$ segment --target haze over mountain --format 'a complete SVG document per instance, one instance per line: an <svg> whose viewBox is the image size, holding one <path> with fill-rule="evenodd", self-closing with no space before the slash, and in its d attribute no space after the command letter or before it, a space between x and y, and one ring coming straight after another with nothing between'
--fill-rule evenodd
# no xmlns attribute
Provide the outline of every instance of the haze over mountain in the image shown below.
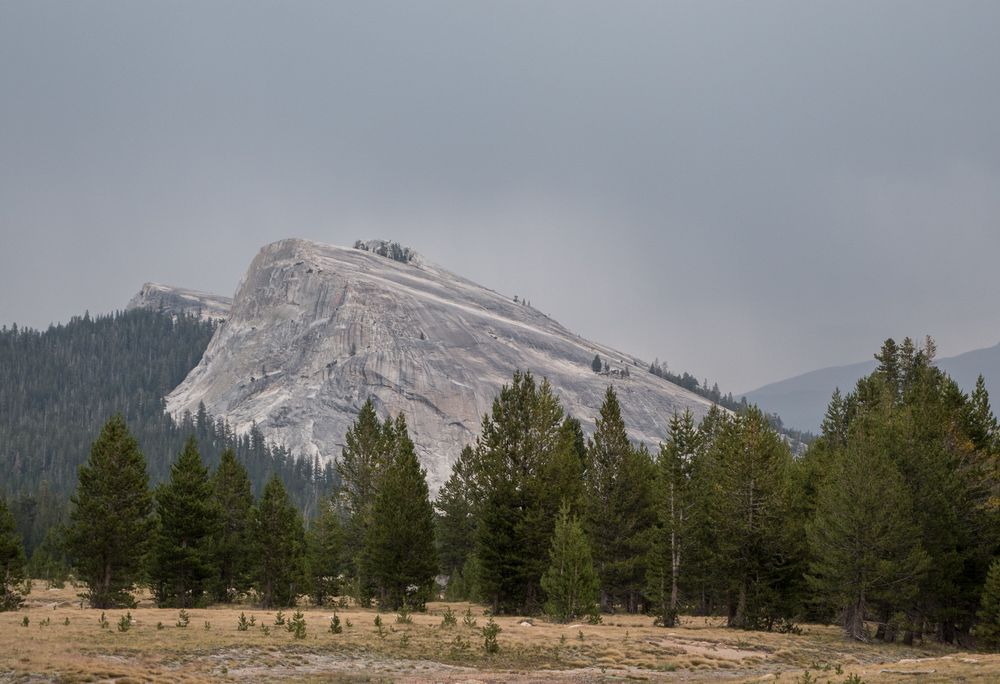
<svg viewBox="0 0 1000 684"><path fill-rule="evenodd" d="M824 368L765 385L745 394L747 400L781 416L785 425L799 429L818 432L832 393L838 386L843 393L852 390L859 379L871 373L876 367L875 360L846 365ZM937 359L936 365L950 375L964 391L971 392L979 374L983 374L988 391L995 389L1000 381L1000 344L991 347L969 351L955 356Z"/></svg>
<svg viewBox="0 0 1000 684"><path fill-rule="evenodd" d="M391 243L371 242L359 248L343 248L290 238L265 246L252 262L235 295L230 314L217 331L198 366L166 399L171 413L195 412L202 401L213 415L223 416L242 432L256 423L270 439L302 455L318 455L327 461L340 456L345 433L364 401L371 396L381 414L404 412L420 457L434 486L442 483L461 447L475 440L483 414L490 410L494 397L516 369L532 371L538 379L548 378L566 410L590 432L608 384L616 386L630 437L653 446L666 437L668 420L674 413L690 408L699 419L712 403L648 372L649 362L579 337L528 304L487 289L425 261L411 251L392 251ZM597 373L590 367L596 354L609 364L607 372ZM137 301L158 306L161 290Z"/></svg>

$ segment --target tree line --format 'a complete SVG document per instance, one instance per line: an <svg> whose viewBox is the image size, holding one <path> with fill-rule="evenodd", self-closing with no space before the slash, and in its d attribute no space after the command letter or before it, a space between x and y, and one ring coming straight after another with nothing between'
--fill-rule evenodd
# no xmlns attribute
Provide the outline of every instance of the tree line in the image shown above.
<svg viewBox="0 0 1000 684"><path fill-rule="evenodd" d="M549 383L517 371L483 418L480 437L463 450L433 505L403 415L380 420L369 401L348 432L337 468L341 484L326 498L307 528L275 477L256 502L237 461L229 456L211 476L191 440L173 466L169 481L150 493L138 448L119 417L106 426L81 474L66 544L93 604L125 601L128 587L147 581L161 605L190 605L248 594L264 605L289 605L306 593L318 604L348 595L360 604L419 609L438 594L437 575L446 577L445 598L481 601L495 614L547 614L558 620L601 620L604 613L649 613L658 625L675 626L680 614L721 615L732 628L792 631L803 621L839 622L850 639L912 642L927 638L987 646L1000 645L1000 478L997 471L1000 435L982 379L969 396L933 364L934 347L929 338L919 349L909 338L898 345L889 339L876 356L879 367L846 395L834 392L820 436L802 457L795 457L763 413L751 406L738 415L715 407L698 423L689 411L670 418L667 440L654 452L629 440L615 390L609 386L590 438L564 410ZM102 534L132 558L126 572L109 571L109 555L94 554ZM97 476L106 454L117 454L111 473ZM120 527L127 518L137 521L132 531Z"/></svg>
<svg viewBox="0 0 1000 684"><path fill-rule="evenodd" d="M41 331L16 326L0 328L0 460L6 468L0 482L0 496L7 496L36 578L50 575L57 561L54 540L45 537L67 521L70 496L77 484L77 471L87 458L90 445L109 415L121 412L144 452L151 481L157 483L168 480L172 462L192 433L196 437L207 465L217 467L225 450L232 450L248 470L254 493L259 496L272 473L279 476L296 506L311 516L315 512L320 496L336 484L336 473L331 465L321 465L318 459L297 457L281 447L268 442L256 426L240 435L225 421L211 416L202 405L195 413L174 418L165 412L163 399L198 363L215 329L213 324L188 315L174 315L161 311L138 309L93 317L88 314Z"/></svg>

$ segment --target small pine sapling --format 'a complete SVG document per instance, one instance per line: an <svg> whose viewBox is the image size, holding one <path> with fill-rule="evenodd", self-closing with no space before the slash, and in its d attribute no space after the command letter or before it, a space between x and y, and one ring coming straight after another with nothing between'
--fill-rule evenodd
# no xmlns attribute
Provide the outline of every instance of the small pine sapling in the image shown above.
<svg viewBox="0 0 1000 684"><path fill-rule="evenodd" d="M499 653L500 647L497 638L498 634L502 631L501 627L491 617L486 625L482 628L481 632L484 639L483 647L486 653L491 655Z"/></svg>
<svg viewBox="0 0 1000 684"><path fill-rule="evenodd" d="M109 622L106 617L106 614L102 611L101 615L99 619L99 624L102 629L107 629L109 626Z"/></svg>
<svg viewBox="0 0 1000 684"><path fill-rule="evenodd" d="M467 608L464 614L463 621L464 626L475 629L477 624L477 620L472 613L471 608Z"/></svg>
<svg viewBox="0 0 1000 684"><path fill-rule="evenodd" d="M442 628L446 628L455 627L457 624L457 619L456 615L449 605L443 614L441 626Z"/></svg>
<svg viewBox="0 0 1000 684"><path fill-rule="evenodd" d="M246 618L245 613L241 612L238 620L237 629L238 631L245 632L249 630L250 624L249 620Z"/></svg>
<svg viewBox="0 0 1000 684"><path fill-rule="evenodd" d="M117 626L118 631L123 633L129 631L133 623L133 619L129 610L124 616L119 619Z"/></svg>
<svg viewBox="0 0 1000 684"><path fill-rule="evenodd" d="M189 625L190 621L190 616L186 610L182 609L179 611L178 620L176 626L180 628L185 628Z"/></svg>
<svg viewBox="0 0 1000 684"><path fill-rule="evenodd" d="M306 622L303 613L300 611L296 611L288 622L286 629L293 634L294 638L299 639L304 639L306 636Z"/></svg>
<svg viewBox="0 0 1000 684"><path fill-rule="evenodd" d="M335 610L334 614L330 620L330 632L333 634L341 634L343 630L340 619Z"/></svg>
<svg viewBox="0 0 1000 684"><path fill-rule="evenodd" d="M286 624L286 620L283 611L279 611L276 613L274 625L277 626L282 626Z"/></svg>

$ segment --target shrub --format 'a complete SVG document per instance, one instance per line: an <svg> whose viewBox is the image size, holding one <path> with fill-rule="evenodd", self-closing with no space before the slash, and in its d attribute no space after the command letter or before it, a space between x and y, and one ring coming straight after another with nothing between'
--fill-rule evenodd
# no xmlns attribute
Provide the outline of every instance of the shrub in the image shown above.
<svg viewBox="0 0 1000 684"><path fill-rule="evenodd" d="M491 617L486 625L482 628L481 632L484 639L483 647L487 654L495 654L499 653L500 649L497 639L498 635L502 630L492 617Z"/></svg>
<svg viewBox="0 0 1000 684"><path fill-rule="evenodd" d="M129 610L124 616L119 619L117 626L118 631L123 633L129 631L133 623L133 619Z"/></svg>
<svg viewBox="0 0 1000 684"><path fill-rule="evenodd" d="M330 620L330 632L333 634L340 634L343 630L340 619L336 611Z"/></svg>
<svg viewBox="0 0 1000 684"><path fill-rule="evenodd" d="M453 627L457 625L457 619L456 615L452 609L448 606L445 611L442 618L442 622L441 626L444 628L448 628Z"/></svg>
<svg viewBox="0 0 1000 684"><path fill-rule="evenodd" d="M289 632L291 632L296 639L304 639L306 635L306 622L303 613L300 611L296 611L288 622L286 627Z"/></svg>
<svg viewBox="0 0 1000 684"><path fill-rule="evenodd" d="M182 609L179 612L178 620L176 626L180 628L186 628L190 621L190 616L186 610Z"/></svg>

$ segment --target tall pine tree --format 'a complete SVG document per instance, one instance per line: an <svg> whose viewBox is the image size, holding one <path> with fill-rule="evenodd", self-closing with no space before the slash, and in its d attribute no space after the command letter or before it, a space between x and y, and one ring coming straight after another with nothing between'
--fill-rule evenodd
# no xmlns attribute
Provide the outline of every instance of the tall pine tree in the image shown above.
<svg viewBox="0 0 1000 684"><path fill-rule="evenodd" d="M268 608L293 606L303 582L304 568L305 535L301 516L289 501L286 490L280 480L275 476L268 481L257 508L254 529L254 584L260 596L262 606Z"/></svg>
<svg viewBox="0 0 1000 684"><path fill-rule="evenodd" d="M373 580L380 606L396 610L405 604L420 610L433 595L435 577L438 571L438 562L434 537L434 519L425 472L419 463L402 414L397 417L392 431L393 442L389 450L390 460L377 493L372 513L372 522L367 532L363 554L363 567L365 575Z"/></svg>
<svg viewBox="0 0 1000 684"><path fill-rule="evenodd" d="M161 607L189 608L201 604L207 587L214 574L212 547L219 528L220 511L213 498L213 490L207 469L203 464L196 440L192 435L171 470L170 480L156 490L157 525L150 574L151 583L158 603Z"/></svg>
<svg viewBox="0 0 1000 684"><path fill-rule="evenodd" d="M628 440L619 402L613 387L609 385L597 420L595 432L588 449L588 468L586 480L587 504L586 529L593 548L595 563L600 580L602 610L611 611L618 605L631 613L637 612L644 607L645 567L656 517L653 490L656 473L652 458L644 448L635 449Z"/></svg>
<svg viewBox="0 0 1000 684"><path fill-rule="evenodd" d="M78 489L73 497L67 541L79 578L88 585L84 596L95 609L135 605L131 592L141 576L143 558L153 526L151 515L152 499L149 490L145 459L122 417L119 413L109 420L92 446L88 462L80 468Z"/></svg>
<svg viewBox="0 0 1000 684"><path fill-rule="evenodd" d="M219 465L211 478L212 495L219 516L219 520L212 549L212 560L216 573L210 585L215 600L228 603L236 601L239 594L250 589L250 561L251 535L254 518L254 502L250 478L245 467L239 462L231 448L223 452Z"/></svg>

